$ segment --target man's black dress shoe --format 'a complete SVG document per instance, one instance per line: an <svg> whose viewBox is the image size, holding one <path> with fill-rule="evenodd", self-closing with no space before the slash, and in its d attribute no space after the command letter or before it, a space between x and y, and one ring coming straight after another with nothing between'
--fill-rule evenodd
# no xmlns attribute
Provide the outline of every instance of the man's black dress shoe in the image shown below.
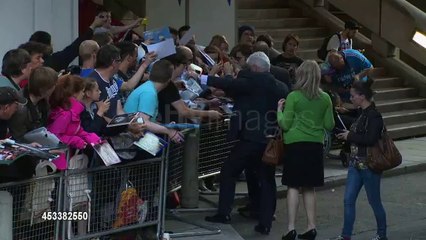
<svg viewBox="0 0 426 240"><path fill-rule="evenodd" d="M217 214L213 216L207 216L205 217L205 221L216 223L218 223L229 224L231 220L231 217L228 215L221 215Z"/></svg>
<svg viewBox="0 0 426 240"><path fill-rule="evenodd" d="M269 235L270 230L271 229L260 224L259 224L257 225L256 225L254 229L255 231L260 233L264 235Z"/></svg>
<svg viewBox="0 0 426 240"><path fill-rule="evenodd" d="M249 206L245 206L243 207L237 209L237 210L240 215L246 218L249 218L257 220L259 219L259 215L258 211L252 211L250 207ZM275 221L276 219L275 213L272 218L272 221Z"/></svg>

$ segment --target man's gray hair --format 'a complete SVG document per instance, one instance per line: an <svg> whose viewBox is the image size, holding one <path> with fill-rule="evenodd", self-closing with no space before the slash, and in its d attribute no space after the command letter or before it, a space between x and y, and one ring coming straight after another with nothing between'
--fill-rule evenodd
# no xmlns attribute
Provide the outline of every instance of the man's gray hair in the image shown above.
<svg viewBox="0 0 426 240"><path fill-rule="evenodd" d="M256 66L263 72L269 72L270 68L270 61L268 57L265 53L261 52L255 52L249 56L247 60L247 64L251 66Z"/></svg>

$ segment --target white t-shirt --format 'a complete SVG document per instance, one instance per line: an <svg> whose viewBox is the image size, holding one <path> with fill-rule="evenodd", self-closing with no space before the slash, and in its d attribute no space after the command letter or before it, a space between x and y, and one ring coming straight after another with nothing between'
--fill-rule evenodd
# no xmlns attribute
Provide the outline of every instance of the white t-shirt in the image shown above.
<svg viewBox="0 0 426 240"><path fill-rule="evenodd" d="M339 36L341 36L341 40L339 40L339 38L336 33L330 39L327 46L327 51L331 50L342 51L348 49L352 49L352 41L348 39L343 39L342 35Z"/></svg>

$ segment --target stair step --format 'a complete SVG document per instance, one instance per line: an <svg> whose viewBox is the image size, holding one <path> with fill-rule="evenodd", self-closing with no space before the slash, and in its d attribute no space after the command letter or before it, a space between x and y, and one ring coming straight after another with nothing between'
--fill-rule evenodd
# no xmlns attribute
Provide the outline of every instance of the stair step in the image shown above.
<svg viewBox="0 0 426 240"><path fill-rule="evenodd" d="M382 100L401 99L405 98L416 97L417 95L417 89L413 88L384 88L380 89L376 89L377 94L373 98L378 101Z"/></svg>
<svg viewBox="0 0 426 240"><path fill-rule="evenodd" d="M247 25L252 26L255 28L275 28L296 27L308 27L314 25L314 20L310 18L276 18L272 19L266 18L262 18L264 19L239 19L238 22L239 25Z"/></svg>
<svg viewBox="0 0 426 240"><path fill-rule="evenodd" d="M374 81L373 86L374 89L379 88L386 88L395 87L399 87L403 85L403 83L401 79L397 77L373 77Z"/></svg>
<svg viewBox="0 0 426 240"><path fill-rule="evenodd" d="M297 54L297 56L305 60L311 59L309 60L314 60L318 58L317 53L317 49L298 49Z"/></svg>
<svg viewBox="0 0 426 240"><path fill-rule="evenodd" d="M382 115L386 125L391 125L407 123L419 121L426 120L426 109L413 109L411 110L407 110L391 112L383 113Z"/></svg>
<svg viewBox="0 0 426 240"><path fill-rule="evenodd" d="M284 1L282 0L278 1L274 0L261 0L263 1L255 0L239 0L237 1L238 5L237 5L239 9L259 9L272 8L276 8L289 7L289 5L288 1Z"/></svg>
<svg viewBox="0 0 426 240"><path fill-rule="evenodd" d="M270 9L238 9L237 12L237 19L268 19L277 18L296 17L300 17L302 16L302 12L300 10L292 8L274 8Z"/></svg>
<svg viewBox="0 0 426 240"><path fill-rule="evenodd" d="M256 34L259 35L264 34L268 34L277 39L281 39L285 38L288 34L293 34L297 35L302 38L305 37L309 37L313 38L320 37L325 37L329 35L329 31L327 29L320 27L312 27L308 28L293 28L271 29L264 29L264 28L256 30Z"/></svg>
<svg viewBox="0 0 426 240"><path fill-rule="evenodd" d="M316 50L320 48L325 38L323 37L319 37L315 38L303 38L299 40L299 48L304 49L314 49Z"/></svg>
<svg viewBox="0 0 426 240"><path fill-rule="evenodd" d="M385 68L381 67L376 67L371 71L370 71L369 75L374 78L388 77L387 74L387 72Z"/></svg>
<svg viewBox="0 0 426 240"><path fill-rule="evenodd" d="M390 112L406 110L426 108L426 99L422 98L405 98L407 99L402 99L386 100L376 101L376 105L378 109L381 113L385 113Z"/></svg>
<svg viewBox="0 0 426 240"><path fill-rule="evenodd" d="M388 132L391 137L395 139L411 137L420 136L426 135L426 121L418 121L414 122L406 123L401 124L389 125L387 127Z"/></svg>
<svg viewBox="0 0 426 240"><path fill-rule="evenodd" d="M299 49L319 49L324 39L324 37L307 37L305 38L300 38L299 41ZM280 50L281 52L282 50L281 46L285 38L277 38L275 39L274 40L274 44L275 48Z"/></svg>

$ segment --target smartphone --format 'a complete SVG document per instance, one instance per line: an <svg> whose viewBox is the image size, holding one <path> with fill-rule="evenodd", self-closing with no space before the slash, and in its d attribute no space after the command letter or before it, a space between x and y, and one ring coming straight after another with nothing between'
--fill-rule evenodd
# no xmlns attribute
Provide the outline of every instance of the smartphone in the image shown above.
<svg viewBox="0 0 426 240"><path fill-rule="evenodd" d="M144 123L144 121L142 117L138 117L136 121L137 123L142 124Z"/></svg>

